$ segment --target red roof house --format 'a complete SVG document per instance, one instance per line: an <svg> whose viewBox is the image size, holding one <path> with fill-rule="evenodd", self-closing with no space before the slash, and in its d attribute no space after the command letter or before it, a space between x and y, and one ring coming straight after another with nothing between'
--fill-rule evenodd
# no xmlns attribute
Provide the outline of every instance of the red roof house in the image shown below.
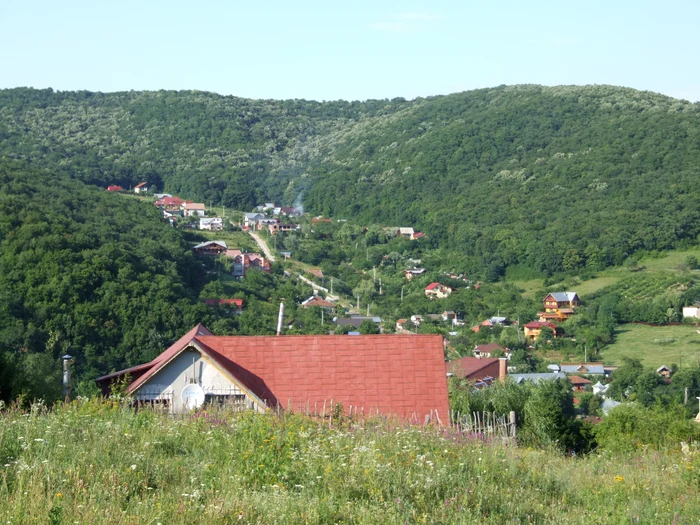
<svg viewBox="0 0 700 525"><path fill-rule="evenodd" d="M504 382L507 372L507 360L504 358L490 358L465 357L448 362L447 364L449 372L455 376L479 383L490 384L493 380L497 378Z"/></svg>
<svg viewBox="0 0 700 525"><path fill-rule="evenodd" d="M243 299L237 298L227 298L225 299L205 299L205 305L212 307L216 307L231 308L238 310L242 310L243 306Z"/></svg>
<svg viewBox="0 0 700 525"><path fill-rule="evenodd" d="M434 282L425 287L425 296L432 298L445 298L449 296L452 292L452 288L448 286L442 284L438 282Z"/></svg>
<svg viewBox="0 0 700 525"><path fill-rule="evenodd" d="M273 408L321 412L323 406L327 412L337 404L367 416L376 414L395 415L403 419L416 419L422 422L426 416L436 414L444 424L448 422L449 406L442 336L436 335L365 335L265 336L215 336L199 324L151 362L107 375L96 379L103 392L108 394L113 383L126 377L129 385L126 392L140 402L157 404L167 407L174 413L185 411L204 402L219 403L226 401L258 411Z"/></svg>
<svg viewBox="0 0 700 525"><path fill-rule="evenodd" d="M121 186L117 185L110 185L107 187L107 191L112 192L119 191L123 191L123 189Z"/></svg>

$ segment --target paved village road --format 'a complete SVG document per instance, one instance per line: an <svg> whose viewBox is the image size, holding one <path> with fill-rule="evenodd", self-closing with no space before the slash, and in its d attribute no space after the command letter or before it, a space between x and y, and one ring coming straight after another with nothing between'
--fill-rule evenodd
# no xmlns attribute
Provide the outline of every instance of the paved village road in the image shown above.
<svg viewBox="0 0 700 525"><path fill-rule="evenodd" d="M267 244L264 239L263 239L251 230L247 230L250 235L255 241L264 253L266 257L271 263L276 261L270 250Z"/></svg>

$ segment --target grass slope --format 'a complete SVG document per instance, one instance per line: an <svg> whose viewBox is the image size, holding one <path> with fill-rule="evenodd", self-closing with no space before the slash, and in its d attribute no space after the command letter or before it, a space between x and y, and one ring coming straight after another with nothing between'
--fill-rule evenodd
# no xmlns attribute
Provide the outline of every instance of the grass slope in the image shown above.
<svg viewBox="0 0 700 525"><path fill-rule="evenodd" d="M109 402L77 401L71 405L48 413L36 406L28 415L12 410L0 413L0 518L7 523L258 523L582 523L696 523L700 515L700 501L695 497L700 483L700 454L641 451L626 455L598 454L572 459L552 453L485 444L431 429L407 428L391 429L385 424L331 428L300 416L259 415L254 413L205 415L176 419L144 411L136 413Z"/></svg>
<svg viewBox="0 0 700 525"><path fill-rule="evenodd" d="M605 363L613 365L620 365L623 357L630 357L639 358L645 366L658 367L664 364L669 366L673 363L683 366L700 363L700 335L697 331L698 327L689 325L673 326L650 326L638 324L626 324L620 326L615 335L615 342L604 350L602 355Z"/></svg>

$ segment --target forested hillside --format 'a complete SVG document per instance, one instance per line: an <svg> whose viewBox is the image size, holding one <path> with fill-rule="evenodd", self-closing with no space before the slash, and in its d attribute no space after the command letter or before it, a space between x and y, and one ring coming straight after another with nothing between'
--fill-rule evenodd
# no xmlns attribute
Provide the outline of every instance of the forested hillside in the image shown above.
<svg viewBox="0 0 700 525"><path fill-rule="evenodd" d="M21 392L51 399L60 389L60 357L67 353L76 355L79 377L88 380L112 368L151 359L173 340L198 322L215 320L195 295L202 277L191 254L190 246L178 232L160 220L158 212L151 207L28 167L22 163L0 163L0 399L9 399Z"/></svg>
<svg viewBox="0 0 700 525"><path fill-rule="evenodd" d="M568 87L512 86L406 101L331 102L250 100L199 92L135 92L110 94L21 89L0 91L0 155L31 160L41 166L58 166L75 177L92 184L152 182L161 190L245 210L266 199L291 204L302 194L307 211L378 224L412 226L426 232L431 243L463 255L463 269L492 279L504 274L546 274L620 264L633 252L668 249L683 243L695 243L700 230L700 192L696 190L700 167L700 106L651 93L606 86Z"/></svg>

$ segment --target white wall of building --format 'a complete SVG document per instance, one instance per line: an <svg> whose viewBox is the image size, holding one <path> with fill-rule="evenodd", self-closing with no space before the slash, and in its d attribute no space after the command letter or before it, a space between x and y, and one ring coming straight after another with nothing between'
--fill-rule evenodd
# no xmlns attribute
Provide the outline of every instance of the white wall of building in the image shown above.
<svg viewBox="0 0 700 525"><path fill-rule="evenodd" d="M169 407L169 411L173 413L181 413L190 410L182 402L182 391L188 384L198 384L207 396L242 396L246 394L217 366L206 357L202 356L196 349L190 349L183 352L152 377L133 394L138 401L147 401L166 402ZM244 401L247 409L262 409L252 400L248 397Z"/></svg>

